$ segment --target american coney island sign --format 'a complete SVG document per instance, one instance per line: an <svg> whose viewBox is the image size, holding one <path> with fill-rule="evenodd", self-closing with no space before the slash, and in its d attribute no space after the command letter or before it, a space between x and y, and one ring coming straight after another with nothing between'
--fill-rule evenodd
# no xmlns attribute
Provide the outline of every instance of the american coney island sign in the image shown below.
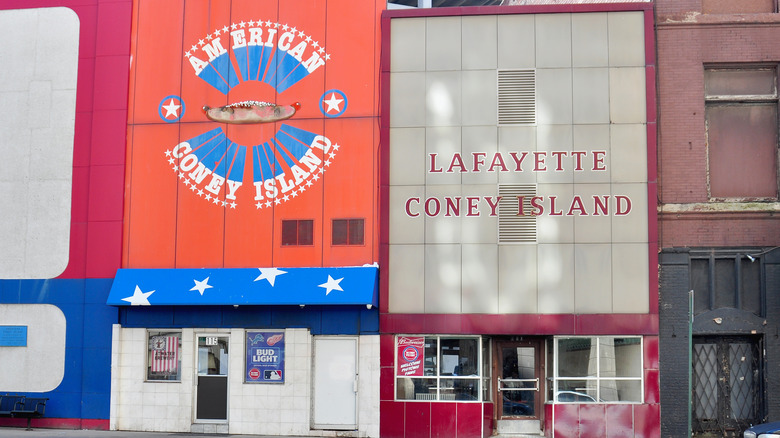
<svg viewBox="0 0 780 438"><path fill-rule="evenodd" d="M160 123L179 126L177 141L157 140L160 150L158 157L175 176L180 186L178 197L189 197L213 208L259 211L293 201L320 183L342 148L338 135L326 135L323 120L342 118L347 109L348 92L338 88L325 89L323 80L325 67L339 56L326 47L323 29L308 29L291 15L287 21L274 16L263 16L262 11L247 10L246 17L230 12L224 20L211 16L195 31L186 31L191 20L185 15L180 59L181 85L158 94L156 114ZM150 78L135 77L136 82Z"/></svg>

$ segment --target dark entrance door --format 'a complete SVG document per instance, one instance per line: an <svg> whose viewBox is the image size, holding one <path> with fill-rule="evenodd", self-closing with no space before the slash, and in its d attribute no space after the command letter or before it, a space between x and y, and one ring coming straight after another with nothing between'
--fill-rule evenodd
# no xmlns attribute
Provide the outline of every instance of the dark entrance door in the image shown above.
<svg viewBox="0 0 780 438"><path fill-rule="evenodd" d="M541 402L540 392L541 372L541 341L509 341L497 340L496 345L496 379L497 420L522 420L539 419Z"/></svg>
<svg viewBox="0 0 780 438"><path fill-rule="evenodd" d="M196 395L196 420L203 421L227 421L228 369L228 335L198 335L198 358L197 362L198 368Z"/></svg>
<svg viewBox="0 0 780 438"><path fill-rule="evenodd" d="M710 337L693 337L693 431L696 436L741 437L743 430L751 425L759 422L762 400L761 343L759 337L739 336L714 336Z"/></svg>

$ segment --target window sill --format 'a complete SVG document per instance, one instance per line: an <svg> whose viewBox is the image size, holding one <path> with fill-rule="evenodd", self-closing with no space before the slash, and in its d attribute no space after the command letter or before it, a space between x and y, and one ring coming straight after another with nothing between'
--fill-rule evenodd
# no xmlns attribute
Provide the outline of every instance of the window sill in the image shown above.
<svg viewBox="0 0 780 438"><path fill-rule="evenodd" d="M780 202L709 202L707 203L662 204L659 205L657 210L659 214L685 214L708 213L719 213L723 214L736 213L742 214L749 213L767 214L772 215L776 213L780 213Z"/></svg>

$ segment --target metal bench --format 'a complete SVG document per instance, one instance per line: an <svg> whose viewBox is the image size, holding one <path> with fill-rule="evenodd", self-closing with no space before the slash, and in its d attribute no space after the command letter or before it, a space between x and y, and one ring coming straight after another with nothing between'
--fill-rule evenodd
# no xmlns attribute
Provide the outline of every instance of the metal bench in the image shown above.
<svg viewBox="0 0 780 438"><path fill-rule="evenodd" d="M46 403L49 398L29 397L23 397L22 401L16 403L10 415L15 418L27 418L27 430L31 430L31 422L32 418L39 418L44 416Z"/></svg>
<svg viewBox="0 0 780 438"><path fill-rule="evenodd" d="M0 417L11 417L14 410L24 399L24 396L14 395L0 395Z"/></svg>

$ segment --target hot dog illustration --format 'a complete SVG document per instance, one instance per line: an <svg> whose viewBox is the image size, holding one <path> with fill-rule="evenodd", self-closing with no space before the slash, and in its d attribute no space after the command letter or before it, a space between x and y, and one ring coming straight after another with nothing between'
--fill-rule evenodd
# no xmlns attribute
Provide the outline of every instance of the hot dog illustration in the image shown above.
<svg viewBox="0 0 780 438"><path fill-rule="evenodd" d="M202 108L207 118L216 122L230 124L254 124L274 122L284 120L291 117L301 108L301 104L297 102L290 105L277 105L269 102L253 101L250 100L231 104L225 106L212 108L206 105Z"/></svg>

